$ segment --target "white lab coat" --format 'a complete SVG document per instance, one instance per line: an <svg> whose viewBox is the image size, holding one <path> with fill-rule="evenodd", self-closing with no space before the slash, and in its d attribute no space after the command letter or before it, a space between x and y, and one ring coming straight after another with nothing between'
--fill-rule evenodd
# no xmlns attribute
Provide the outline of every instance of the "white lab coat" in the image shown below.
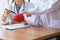
<svg viewBox="0 0 60 40"><path fill-rule="evenodd" d="M41 16L42 22L44 26L55 28L60 29L60 8L56 10L46 14ZM56 0L52 1L53 2L55 2L52 4L51 5L51 6L55 3L58 1L59 0ZM51 0L50 2L51 3ZM59 4L58 3L58 5L59 5Z"/></svg>
<svg viewBox="0 0 60 40"><path fill-rule="evenodd" d="M60 29L60 8L52 12L48 13L47 13L43 15L40 14L40 9L41 11L41 12L47 10L51 8L53 4L57 2L59 0L41 0L39 1L44 1L42 4L42 2L38 5L40 5L39 8L40 8L38 12L32 13L31 14L35 15L39 15L41 16L40 17L40 18L42 25L46 26L47 27L57 28ZM46 1L46 2L45 3L45 1ZM58 5L59 5L59 4L58 3ZM40 21L39 20L39 22L40 22Z"/></svg>
<svg viewBox="0 0 60 40"><path fill-rule="evenodd" d="M54 28L60 29L60 8L57 9L47 14L46 15L48 23L48 26ZM55 1L58 2L59 2L56 6L56 8L58 4L59 6L60 2L60 0Z"/></svg>
<svg viewBox="0 0 60 40"><path fill-rule="evenodd" d="M33 8L34 9L35 9L35 5L34 4L29 2L24 2L26 3L22 5L19 11L19 13L27 11L31 12ZM26 21L30 24L38 24L36 23L35 22L36 15L32 15L31 17L28 17L24 14ZM14 2L8 6L7 9L8 9L16 13L17 14L16 8L15 5L16 7L15 2ZM0 23L4 23L4 24L9 22L13 20L11 20L12 18L15 14L14 13L10 13L5 22L0 21L2 22Z"/></svg>

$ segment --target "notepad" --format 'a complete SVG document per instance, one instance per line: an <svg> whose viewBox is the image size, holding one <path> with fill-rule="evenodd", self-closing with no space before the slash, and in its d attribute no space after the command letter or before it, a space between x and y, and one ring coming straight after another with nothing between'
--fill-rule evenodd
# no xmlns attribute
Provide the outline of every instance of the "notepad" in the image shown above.
<svg viewBox="0 0 60 40"><path fill-rule="evenodd" d="M22 28L30 26L30 25L18 24L14 24L10 25L0 25L1 30L2 29L6 29L11 30Z"/></svg>

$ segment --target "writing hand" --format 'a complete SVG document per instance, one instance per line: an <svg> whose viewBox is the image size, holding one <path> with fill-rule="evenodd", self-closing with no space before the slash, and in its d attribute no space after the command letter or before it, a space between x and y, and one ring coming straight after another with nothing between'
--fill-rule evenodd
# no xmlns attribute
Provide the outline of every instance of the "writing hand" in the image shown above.
<svg viewBox="0 0 60 40"><path fill-rule="evenodd" d="M2 17L2 21L5 22L7 17L10 13L10 10L5 10L3 16Z"/></svg>

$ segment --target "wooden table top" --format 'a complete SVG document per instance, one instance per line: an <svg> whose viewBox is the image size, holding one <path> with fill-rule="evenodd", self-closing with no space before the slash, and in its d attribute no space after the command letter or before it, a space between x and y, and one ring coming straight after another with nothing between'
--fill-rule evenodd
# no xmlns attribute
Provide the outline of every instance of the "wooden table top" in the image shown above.
<svg viewBox="0 0 60 40"><path fill-rule="evenodd" d="M24 28L15 30L6 30L4 31L5 35L5 40L38 40L38 39L42 40L56 35L60 34L60 30L51 28L45 27L26 27L28 28Z"/></svg>

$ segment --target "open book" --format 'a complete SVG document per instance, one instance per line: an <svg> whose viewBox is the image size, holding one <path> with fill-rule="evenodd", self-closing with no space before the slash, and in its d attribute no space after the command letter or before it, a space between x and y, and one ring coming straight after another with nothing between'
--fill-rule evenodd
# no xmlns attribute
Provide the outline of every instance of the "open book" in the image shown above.
<svg viewBox="0 0 60 40"><path fill-rule="evenodd" d="M10 25L0 25L0 29L3 29L12 30L21 28L30 26L30 25L18 24L12 24Z"/></svg>

